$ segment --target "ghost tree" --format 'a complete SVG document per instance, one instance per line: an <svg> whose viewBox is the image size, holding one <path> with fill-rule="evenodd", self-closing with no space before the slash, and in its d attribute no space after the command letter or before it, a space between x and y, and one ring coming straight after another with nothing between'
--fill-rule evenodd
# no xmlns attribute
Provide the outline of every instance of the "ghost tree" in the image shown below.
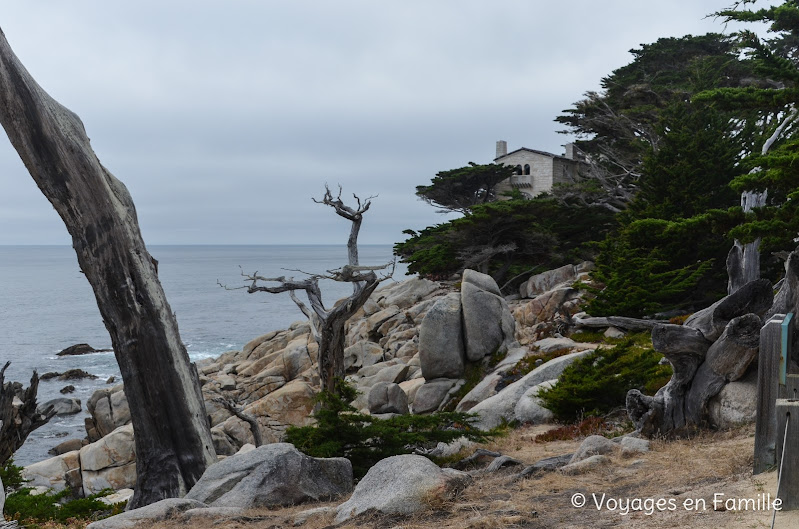
<svg viewBox="0 0 799 529"><path fill-rule="evenodd" d="M156 261L149 254L142 239L133 202L125 186L102 165L93 151L81 119L49 96L35 81L14 54L5 37L0 30L0 122L35 182L62 218L70 234L80 267L91 285L122 374L135 434L137 481L130 508L139 507L164 498L180 496L190 489L207 467L216 460L196 371L180 338L176 321L157 277Z"/></svg>
<svg viewBox="0 0 799 529"><path fill-rule="evenodd" d="M43 410L37 410L37 394L39 378L36 372L33 373L29 387L25 388L18 382L5 382L4 375L11 362L7 362L0 370L0 467L4 464L22 445L29 434L49 421L56 414L52 405Z"/></svg>
<svg viewBox="0 0 799 529"><path fill-rule="evenodd" d="M323 199L313 201L332 207L336 214L350 221L351 227L347 245L348 253L348 264L324 274L307 274L304 279L297 280L285 276L269 278L260 276L256 273L249 275L245 274L245 281L249 282L248 293L262 292L275 293L288 292L294 302L310 321L312 334L318 345L318 366L322 391L337 392L336 380L344 377L345 371L344 360L345 324L365 303L380 283L390 278L391 274L379 276L375 271L388 269L393 263L376 266L360 266L357 240L364 214L371 206L371 197L362 202L358 197L354 195L357 206L353 208L344 204L341 198L341 187L335 199L327 185ZM353 293L329 309L324 306L319 285L321 279L352 283ZM308 306L296 296L296 291L304 291L308 300ZM278 283L274 286L259 285L258 281Z"/></svg>

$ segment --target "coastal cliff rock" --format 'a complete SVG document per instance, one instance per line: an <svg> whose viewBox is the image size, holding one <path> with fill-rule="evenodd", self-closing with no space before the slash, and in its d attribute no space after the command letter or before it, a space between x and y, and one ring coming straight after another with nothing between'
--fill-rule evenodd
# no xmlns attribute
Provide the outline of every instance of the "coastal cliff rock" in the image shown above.
<svg viewBox="0 0 799 529"><path fill-rule="evenodd" d="M415 278L387 285L374 292L366 304L347 324L346 347L347 380L360 392L352 406L364 413L431 413L445 406L456 406L459 411L477 410L487 424L495 425L503 419L540 422L550 417L535 399L533 386L557 378L568 361L584 353L556 358L509 385L507 374L526 356L549 349L548 342L529 342L529 348L516 343L517 331L525 330L513 318L527 300L509 305L490 276L467 270L459 286ZM226 400L255 418L264 443L281 443L288 425L304 426L312 423L313 398L320 387L316 364L318 351L307 321L294 322L288 329L261 334L239 350L197 363L202 393L210 423L214 447L219 457L233 456L245 445L255 443L250 424L232 415L219 399ZM88 401L86 427L90 445L25 469L40 484L57 488L76 487L88 494L105 485L116 489L135 485L135 458L130 413L123 385L96 391ZM474 372L483 371L487 374L457 402L451 403L466 382L463 377L467 365ZM584 348L589 346L564 340L557 348ZM544 324L552 323L542 316Z"/></svg>

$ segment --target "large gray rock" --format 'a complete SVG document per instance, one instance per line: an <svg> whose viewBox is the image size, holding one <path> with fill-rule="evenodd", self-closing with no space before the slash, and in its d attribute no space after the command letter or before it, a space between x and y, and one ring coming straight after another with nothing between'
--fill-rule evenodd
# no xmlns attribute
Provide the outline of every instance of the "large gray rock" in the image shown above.
<svg viewBox="0 0 799 529"><path fill-rule="evenodd" d="M141 523L143 527L148 522L162 521L188 510L207 507L206 505L198 501L185 498L168 498L146 506L128 511L105 519L94 522L88 525L85 529L125 529L132 528Z"/></svg>
<svg viewBox="0 0 799 529"><path fill-rule="evenodd" d="M718 394L708 402L708 415L711 424L717 428L722 429L731 428L740 424L751 423L755 421L757 409L757 372L754 370L739 380L725 385Z"/></svg>
<svg viewBox="0 0 799 529"><path fill-rule="evenodd" d="M409 412L407 395L397 383L380 382L371 387L368 396L368 406L370 413L375 414L393 413L402 414L406 414Z"/></svg>
<svg viewBox="0 0 799 529"><path fill-rule="evenodd" d="M427 380L416 392L413 403L413 412L416 414L430 413L438 409L450 391L458 381L453 379L435 379L433 380Z"/></svg>
<svg viewBox="0 0 799 529"><path fill-rule="evenodd" d="M80 462L82 470L98 471L105 468L122 466L135 461L135 446L133 425L126 425L118 428L97 442L84 446L80 450Z"/></svg>
<svg viewBox="0 0 799 529"><path fill-rule="evenodd" d="M559 268L551 270L532 276L520 286L520 295L524 298L531 298L553 289L555 286L573 282L577 277L577 273L574 265L569 264Z"/></svg>
<svg viewBox="0 0 799 529"><path fill-rule="evenodd" d="M80 400L72 398L56 398L41 404L37 407L37 413L43 413L48 407L52 406L57 416L58 415L73 415L81 411L81 404Z"/></svg>
<svg viewBox="0 0 799 529"><path fill-rule="evenodd" d="M123 385L121 384L110 389L101 389L94 392L87 402L86 407L92 418L87 425L87 433L91 442L95 441L121 426L130 423L131 419L130 410L124 391Z"/></svg>
<svg viewBox="0 0 799 529"><path fill-rule="evenodd" d="M467 269L463 271L462 282L472 284L482 290L501 296L500 290L495 280L489 275L481 273L471 269Z"/></svg>
<svg viewBox="0 0 799 529"><path fill-rule="evenodd" d="M286 443L276 443L261 446L254 450L229 457L209 467L200 479L185 497L217 507L229 507L250 508L296 504L308 501L319 501L329 499L350 492L353 486L352 466L349 460L342 458L312 458L298 451L293 445Z"/></svg>
<svg viewBox="0 0 799 529"><path fill-rule="evenodd" d="M421 278L416 277L388 287L376 293L380 304L386 307L395 305L401 309L406 309L416 304L440 288L440 284Z"/></svg>
<svg viewBox="0 0 799 529"><path fill-rule="evenodd" d="M467 485L471 478L467 474L449 469L443 470L423 456L413 455L398 455L381 460L371 468L358 484L349 500L338 507L335 522L341 523L370 509L387 514L411 514L425 508L430 500L450 498Z"/></svg>
<svg viewBox="0 0 799 529"><path fill-rule="evenodd" d="M461 300L459 293L451 293L437 301L428 311L421 323L419 334L419 353L423 377L427 379L444 378L459 378L464 373L464 348L462 322Z"/></svg>
<svg viewBox="0 0 799 529"><path fill-rule="evenodd" d="M576 360L592 353L592 349L573 353L552 359L532 371L519 380L509 385L494 395L472 407L469 411L480 416L474 425L482 429L490 429L500 425L503 420L512 421L515 417L516 406L527 391L532 387L547 381L558 378L565 368Z"/></svg>
<svg viewBox="0 0 799 529"><path fill-rule="evenodd" d="M514 412L514 416L515 420L522 424L543 424L551 422L554 418L553 412L543 406L543 402L538 396L539 391L551 388L557 381L556 379L541 383L530 388L523 394L516 406Z"/></svg>
<svg viewBox="0 0 799 529"><path fill-rule="evenodd" d="M496 394L498 385L506 374L509 371L521 360L528 354L527 348L520 347L511 350L505 358L495 367L494 371L486 376L463 397L456 407L456 411L460 412L464 412L468 411L477 404Z"/></svg>
<svg viewBox="0 0 799 529"><path fill-rule="evenodd" d="M597 435L590 435L581 444L570 460L570 465L584 460L596 455L605 455L613 453L620 448L618 444L605 437Z"/></svg>
<svg viewBox="0 0 799 529"><path fill-rule="evenodd" d="M515 321L504 298L490 291L480 288L477 282L463 282L461 286L461 303L463 314L463 329L466 357L469 361L478 362L484 357L499 352L505 352L514 344Z"/></svg>

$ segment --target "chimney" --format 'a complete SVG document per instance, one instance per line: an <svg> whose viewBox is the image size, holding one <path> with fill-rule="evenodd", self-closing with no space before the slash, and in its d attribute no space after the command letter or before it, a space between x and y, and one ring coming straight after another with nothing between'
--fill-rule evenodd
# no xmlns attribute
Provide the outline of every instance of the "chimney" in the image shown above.
<svg viewBox="0 0 799 529"><path fill-rule="evenodd" d="M500 140L496 142L496 154L495 159L506 155L507 153L507 142L503 140Z"/></svg>
<svg viewBox="0 0 799 529"><path fill-rule="evenodd" d="M565 157L574 160L579 161L583 160L583 156L578 147L573 143L568 143L564 145L565 151Z"/></svg>

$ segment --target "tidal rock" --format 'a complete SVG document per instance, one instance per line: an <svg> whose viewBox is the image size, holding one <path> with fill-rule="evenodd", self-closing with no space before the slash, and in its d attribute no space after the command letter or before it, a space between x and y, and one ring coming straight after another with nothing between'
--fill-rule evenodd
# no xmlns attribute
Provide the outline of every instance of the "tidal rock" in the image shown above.
<svg viewBox="0 0 799 529"><path fill-rule="evenodd" d="M372 467L358 484L349 500L338 507L335 523L341 523L370 509L387 514L411 514L425 508L431 500L444 500L449 499L466 486L471 479L468 474L450 469L443 470L426 458L418 455L398 455L381 460Z"/></svg>
<svg viewBox="0 0 799 529"><path fill-rule="evenodd" d="M405 309L417 304L425 298L441 288L438 283L417 277L393 285L389 285L385 290L379 290L376 292L380 304L386 307L394 305L401 309Z"/></svg>
<svg viewBox="0 0 799 529"><path fill-rule="evenodd" d="M58 356L62 356L81 355L102 352L111 352L111 349L96 349L88 344L82 343L80 344L76 344L66 348L55 355Z"/></svg>
<svg viewBox="0 0 799 529"><path fill-rule="evenodd" d="M209 467L200 479L186 496L186 499L197 500L215 507L227 507L250 508L293 505L306 502L327 500L351 492L353 485L352 465L349 460L342 458L312 458L298 451L293 445L286 443L275 443L261 446L249 452L232 456Z"/></svg>
<svg viewBox="0 0 799 529"><path fill-rule="evenodd" d="M59 391L62 394L67 394L74 393L75 389L76 388L72 385L68 385L64 387Z"/></svg>
<svg viewBox="0 0 799 529"><path fill-rule="evenodd" d="M419 333L419 353L423 377L428 380L439 378L458 378L464 373L465 357L462 323L462 313L460 295L456 293L452 293L438 300L427 313L422 321Z"/></svg>
<svg viewBox="0 0 799 529"><path fill-rule="evenodd" d="M397 383L380 382L371 387L368 396L368 406L371 414L383 414L387 413L406 414L409 412L407 395Z"/></svg>
<svg viewBox="0 0 799 529"><path fill-rule="evenodd" d="M37 408L37 413L42 414L45 410L51 406L57 415L74 415L82 410L80 400L71 398L56 398L58 399L53 399L41 404Z"/></svg>
<svg viewBox="0 0 799 529"><path fill-rule="evenodd" d="M63 373L58 376L58 380L65 381L69 380L88 379L97 379L98 377L83 370L79 369L72 369Z"/></svg>
<svg viewBox="0 0 799 529"><path fill-rule="evenodd" d="M69 439L57 445L49 450L48 453L52 455L59 455L64 454L68 452L79 450L87 443L82 439Z"/></svg>

